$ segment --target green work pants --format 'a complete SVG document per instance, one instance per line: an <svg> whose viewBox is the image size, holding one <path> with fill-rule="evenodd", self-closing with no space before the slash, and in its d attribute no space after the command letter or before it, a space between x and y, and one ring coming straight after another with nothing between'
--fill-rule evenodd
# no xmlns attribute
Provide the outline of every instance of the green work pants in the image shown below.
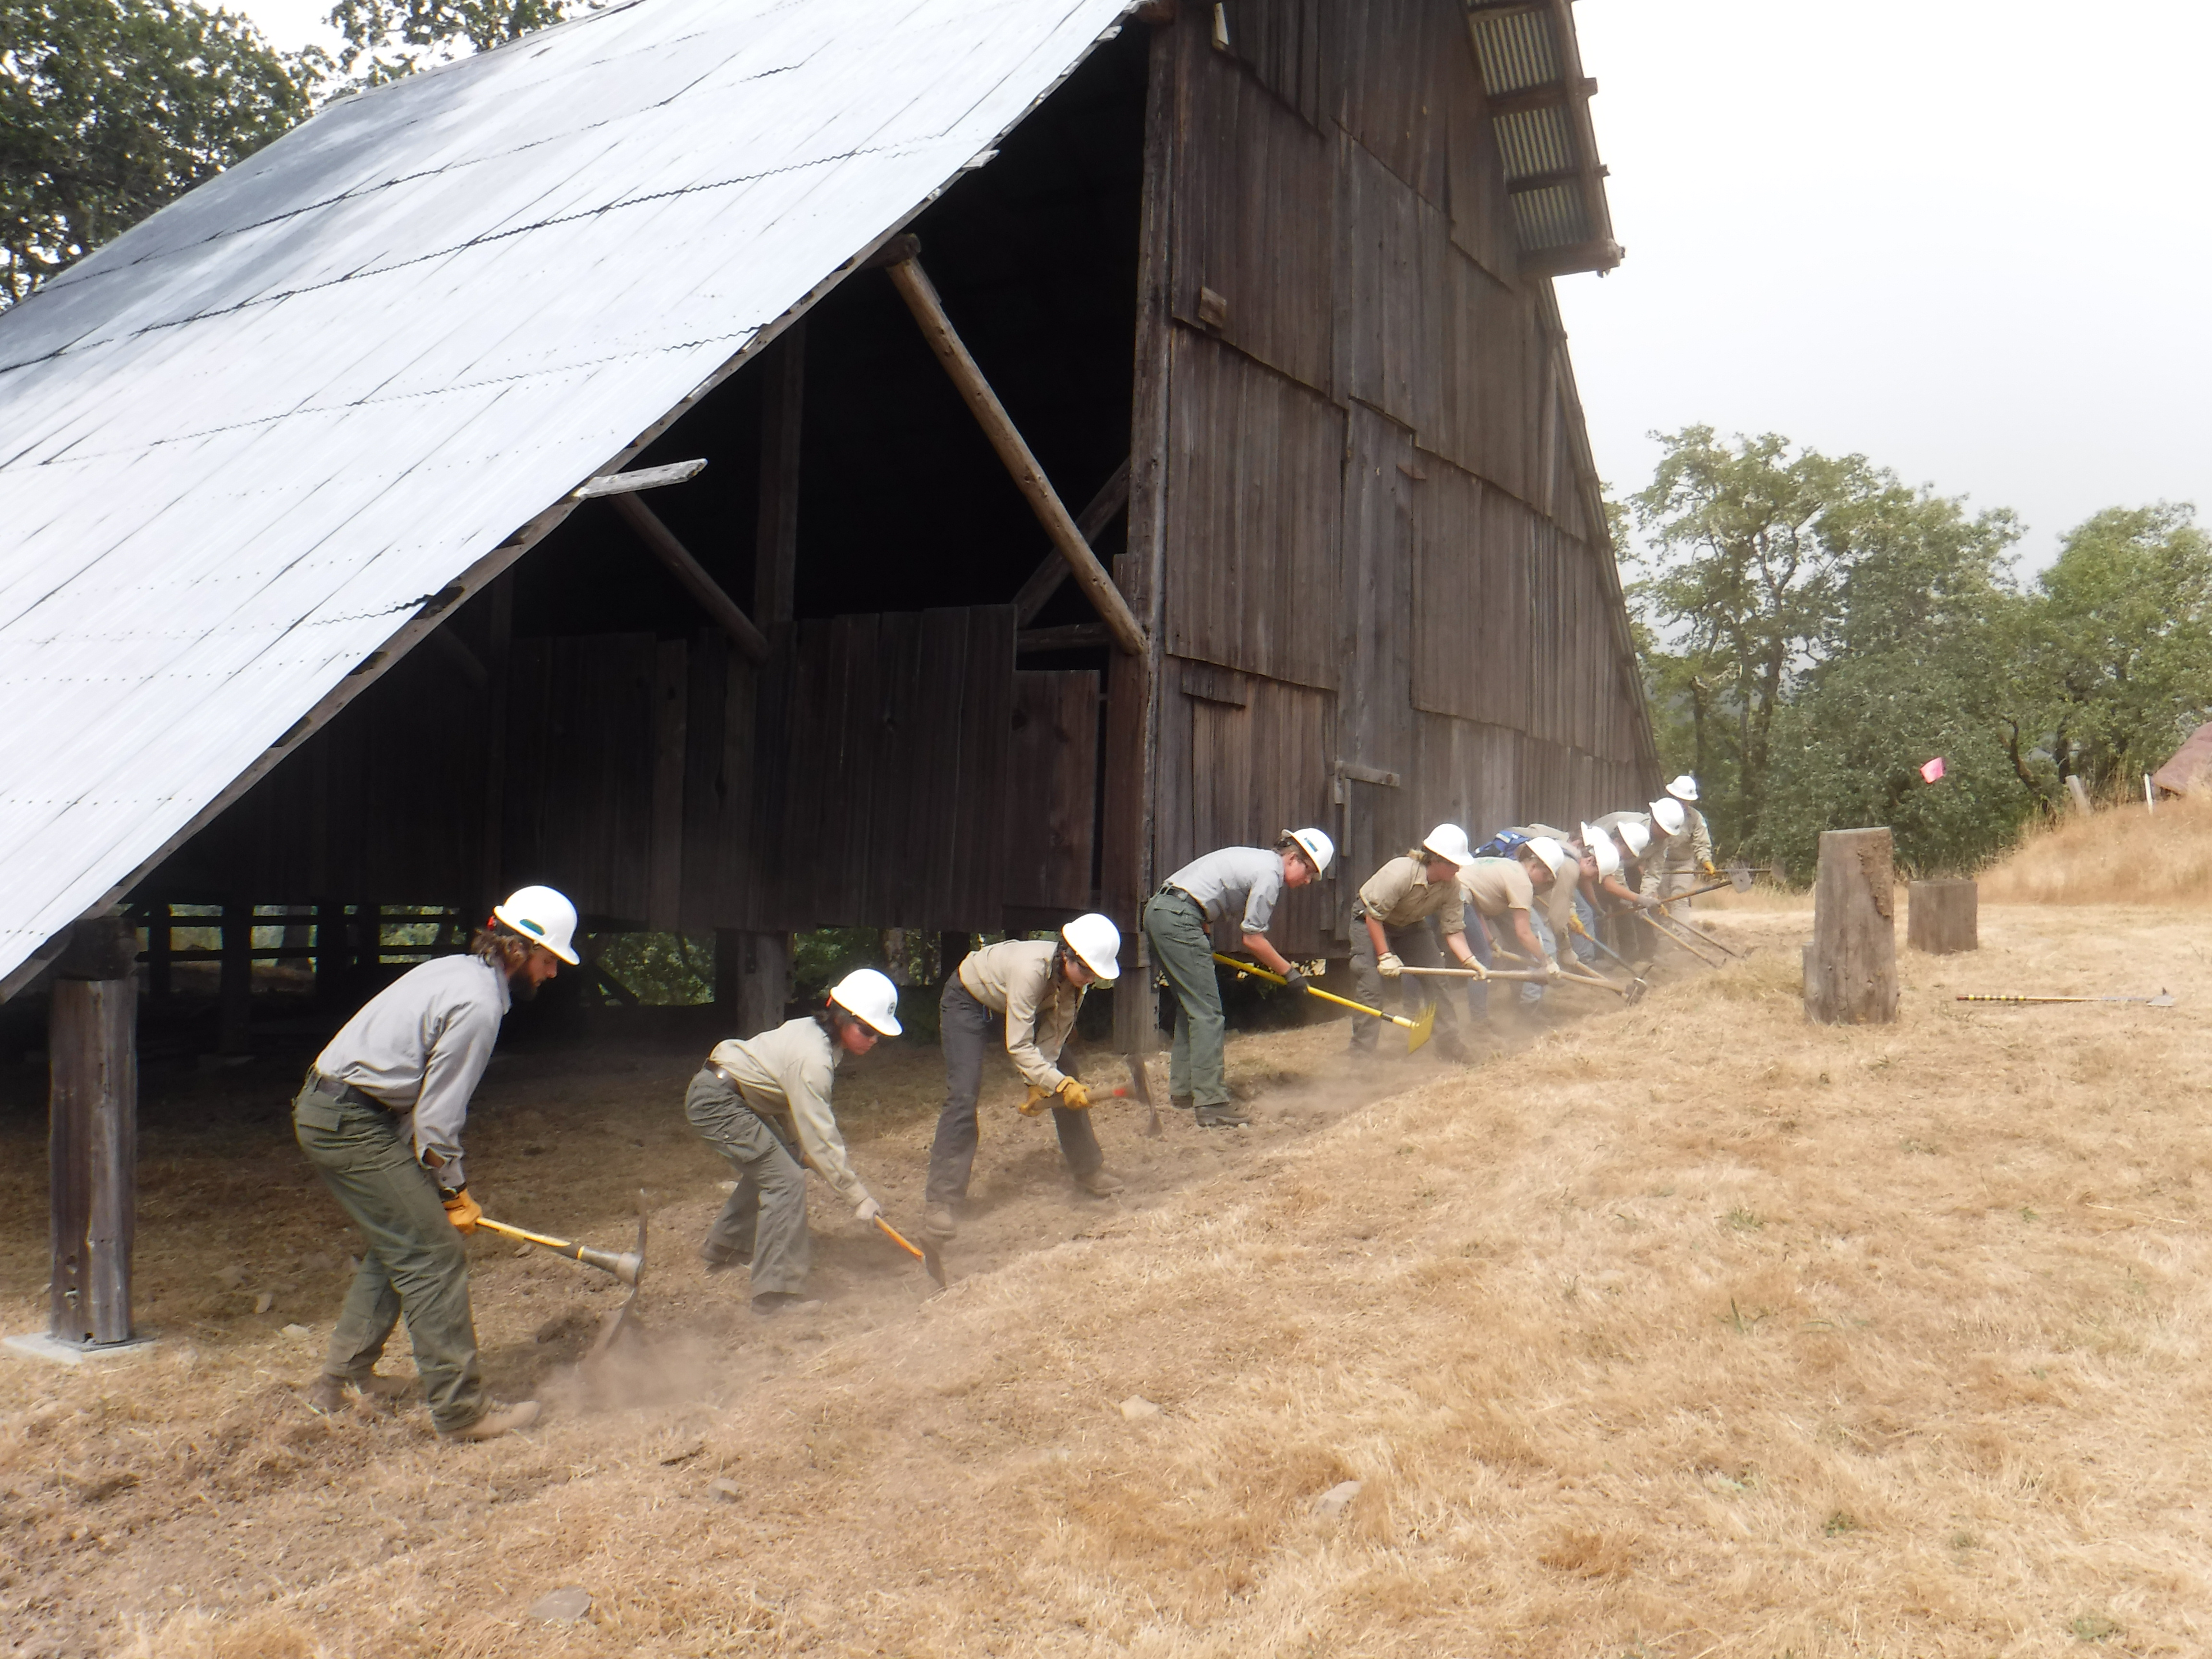
<svg viewBox="0 0 2212 1659"><path fill-rule="evenodd" d="M811 1239L807 1222L805 1170L767 1122L749 1108L736 1090L710 1070L701 1069L687 1090L686 1113L695 1131L726 1159L737 1177L737 1184L709 1231L700 1254L712 1264L743 1260L750 1263L750 1292L796 1294L803 1289L811 1267Z"/></svg>
<svg viewBox="0 0 2212 1659"><path fill-rule="evenodd" d="M295 1139L367 1242L364 1253L334 1328L324 1369L331 1376L356 1382L373 1371L397 1322L404 1318L435 1429L447 1434L470 1425L487 1410L468 1288L466 1252L429 1173L418 1164L395 1115L380 1108L303 1089L295 1102Z"/></svg>
<svg viewBox="0 0 2212 1659"><path fill-rule="evenodd" d="M1146 903L1143 922L1154 961L1170 981L1179 1001L1170 1052L1170 1096L1176 1100L1189 1099L1200 1109L1227 1105L1231 1098L1225 1080L1224 1048L1224 1021L1211 935L1203 913L1194 900L1178 891L1164 889Z"/></svg>

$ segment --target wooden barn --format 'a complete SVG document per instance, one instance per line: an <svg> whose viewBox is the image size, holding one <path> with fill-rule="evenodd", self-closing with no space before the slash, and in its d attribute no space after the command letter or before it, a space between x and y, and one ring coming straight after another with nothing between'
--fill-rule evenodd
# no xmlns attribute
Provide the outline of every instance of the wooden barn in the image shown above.
<svg viewBox="0 0 2212 1659"><path fill-rule="evenodd" d="M1617 264L1568 0L636 0L465 63L345 100L84 262L0 323L0 513L25 531L0 568L0 673L19 709L0 799L0 990L47 980L73 921L129 907L157 995L171 974L170 906L222 907L230 1041L244 1041L253 956L306 957L337 995L382 955L386 906L472 915L525 880L562 887L598 930L711 933L731 1020L766 1024L782 1004L792 931L841 924L963 933L1043 927L1098 907L1133 934L1143 896L1191 854L1316 823L1345 848L1330 879L1285 905L1278 940L1291 955L1341 955L1357 882L1434 822L1568 821L1646 798L1657 767L1552 280ZM1152 1010L1127 997L1116 1022L1133 1042Z"/></svg>

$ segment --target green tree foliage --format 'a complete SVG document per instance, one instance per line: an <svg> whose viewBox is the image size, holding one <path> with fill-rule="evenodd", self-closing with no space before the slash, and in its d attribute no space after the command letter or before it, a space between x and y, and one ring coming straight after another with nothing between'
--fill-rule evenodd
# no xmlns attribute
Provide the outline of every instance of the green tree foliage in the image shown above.
<svg viewBox="0 0 2212 1659"><path fill-rule="evenodd" d="M424 67L475 52L487 51L603 3L605 0L340 0L328 19L346 41L339 68L349 87L356 88L389 82Z"/></svg>
<svg viewBox="0 0 2212 1659"><path fill-rule="evenodd" d="M246 19L182 0L0 0L0 308L17 302L86 252L281 134L307 112L314 66L277 54Z"/></svg>
<svg viewBox="0 0 2212 1659"><path fill-rule="evenodd" d="M2212 715L2212 544L2186 504L2161 504L2142 509L2107 509L2070 532L2057 561L2037 580L2035 593L2012 619L1998 720L2009 758L2023 787L2055 807L2064 775L2079 775L2094 794L2133 793L2143 772L2156 769L2190 731Z"/></svg>

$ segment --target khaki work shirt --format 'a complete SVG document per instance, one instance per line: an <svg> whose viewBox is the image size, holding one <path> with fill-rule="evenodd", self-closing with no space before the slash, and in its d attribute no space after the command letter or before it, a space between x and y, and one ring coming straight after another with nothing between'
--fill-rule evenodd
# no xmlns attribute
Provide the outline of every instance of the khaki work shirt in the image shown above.
<svg viewBox="0 0 2212 1659"><path fill-rule="evenodd" d="M779 1127L787 1139L795 1139L809 1162L848 1203L856 1207L870 1195L853 1170L830 1105L835 1074L843 1052L811 1016L795 1018L749 1040L727 1039L714 1048L708 1058L734 1080L749 1107Z"/></svg>
<svg viewBox="0 0 2212 1659"><path fill-rule="evenodd" d="M1425 860L1402 856L1386 862L1359 890L1354 917L1369 916L1387 928L1405 928L1435 915L1445 937L1465 933L1464 894L1457 879L1432 884L1428 879Z"/></svg>
<svg viewBox="0 0 2212 1659"><path fill-rule="evenodd" d="M975 951L962 960L957 969L961 984L982 1005L1006 1018L1006 1048L1026 1083L1049 1092L1056 1091L1066 1077L1055 1063L1075 1023L1085 991L1052 972L1056 940L1008 940Z"/></svg>

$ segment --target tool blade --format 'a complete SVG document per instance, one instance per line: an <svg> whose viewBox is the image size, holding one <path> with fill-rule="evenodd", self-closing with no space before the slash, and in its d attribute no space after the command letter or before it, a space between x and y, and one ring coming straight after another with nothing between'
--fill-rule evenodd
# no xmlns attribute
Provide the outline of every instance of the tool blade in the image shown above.
<svg viewBox="0 0 2212 1659"><path fill-rule="evenodd" d="M1749 891L1753 884L1753 873L1747 866L1735 866L1729 868L1726 872L1729 884L1738 893Z"/></svg>
<svg viewBox="0 0 2212 1659"><path fill-rule="evenodd" d="M1437 1005L1431 1001L1425 1006L1419 1018L1410 1024L1407 1033L1407 1051L1409 1054L1418 1050L1430 1041L1432 1035L1437 1012Z"/></svg>
<svg viewBox="0 0 2212 1659"><path fill-rule="evenodd" d="M1147 1110L1147 1122L1140 1133L1147 1138L1157 1138L1163 1133L1156 1106L1150 1089L1148 1068L1140 1050L1124 1056L1131 1076L1131 1085L1137 1097Z"/></svg>

